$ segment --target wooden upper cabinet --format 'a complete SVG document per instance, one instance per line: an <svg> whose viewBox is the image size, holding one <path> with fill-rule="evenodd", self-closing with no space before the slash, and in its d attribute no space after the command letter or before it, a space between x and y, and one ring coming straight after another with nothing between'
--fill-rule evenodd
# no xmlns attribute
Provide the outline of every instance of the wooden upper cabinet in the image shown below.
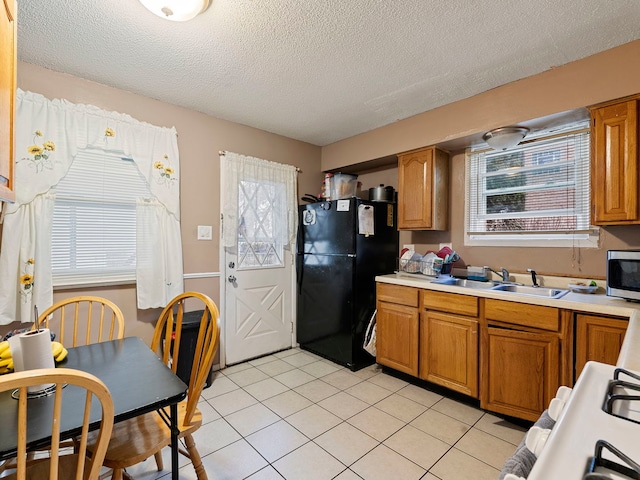
<svg viewBox="0 0 640 480"><path fill-rule="evenodd" d="M16 41L17 37L16 20L17 6L15 0L3 0L3 7L0 26L0 201L11 201L15 200L13 172L14 168L14 127L16 80Z"/></svg>
<svg viewBox="0 0 640 480"><path fill-rule="evenodd" d="M449 169L449 157L447 153L434 147L427 147L398 155L398 179L399 183L398 202L398 228L406 230L446 230L448 221Z"/></svg>
<svg viewBox="0 0 640 480"><path fill-rule="evenodd" d="M638 98L591 108L592 130L591 140L592 150L591 168L592 202L592 223L598 225L607 225L640 223L640 214L638 202L638 181L639 171L637 146L638 142Z"/></svg>

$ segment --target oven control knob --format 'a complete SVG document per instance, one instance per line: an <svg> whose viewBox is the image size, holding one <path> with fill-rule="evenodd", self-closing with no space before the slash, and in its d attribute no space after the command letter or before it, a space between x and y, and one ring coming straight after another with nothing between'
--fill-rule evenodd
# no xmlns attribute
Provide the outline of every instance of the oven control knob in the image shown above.
<svg viewBox="0 0 640 480"><path fill-rule="evenodd" d="M548 438L551 430L547 429L543 429L539 427L534 426L527 432L525 443L527 448L538 457L539 457L541 453L544 448Z"/></svg>

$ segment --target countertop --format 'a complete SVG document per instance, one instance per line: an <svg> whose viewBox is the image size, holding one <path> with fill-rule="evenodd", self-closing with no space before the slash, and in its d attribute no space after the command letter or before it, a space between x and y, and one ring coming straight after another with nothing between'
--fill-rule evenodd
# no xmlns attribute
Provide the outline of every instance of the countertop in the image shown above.
<svg viewBox="0 0 640 480"><path fill-rule="evenodd" d="M435 278L416 274L398 273L378 276L374 277L376 282L386 283L429 290L461 294L494 299L559 308L589 313L616 316L630 318L635 313L640 315L640 303L629 302L622 299L609 297L604 292L604 288L600 287L595 294L586 294L570 292L558 299L539 297L485 289L479 289L434 283ZM544 286L566 289L570 279L552 279L548 277Z"/></svg>

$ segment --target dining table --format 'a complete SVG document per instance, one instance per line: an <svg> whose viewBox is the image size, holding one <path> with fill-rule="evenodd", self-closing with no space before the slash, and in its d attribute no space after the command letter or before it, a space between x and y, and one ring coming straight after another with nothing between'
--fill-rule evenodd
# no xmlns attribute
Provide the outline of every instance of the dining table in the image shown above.
<svg viewBox="0 0 640 480"><path fill-rule="evenodd" d="M56 367L77 369L92 374L104 382L111 394L114 405L114 422L120 422L140 415L169 407L169 426L171 433L171 449L172 479L178 480L178 447L177 404L186 397L187 385L165 365L143 340L137 337L127 338L68 348L68 356ZM28 401L27 448L33 450L45 448L50 444L53 395L31 396ZM0 400L0 460L14 457L17 452L17 417L18 403L11 392L1 392ZM81 434L84 395L81 389L67 385L63 390L61 422L61 439L68 439ZM101 413L98 401L93 401L90 428L95 429L99 427Z"/></svg>

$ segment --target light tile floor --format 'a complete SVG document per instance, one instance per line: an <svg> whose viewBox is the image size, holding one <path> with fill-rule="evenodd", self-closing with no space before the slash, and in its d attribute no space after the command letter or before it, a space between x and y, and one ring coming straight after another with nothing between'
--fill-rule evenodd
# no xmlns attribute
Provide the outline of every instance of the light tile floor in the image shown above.
<svg viewBox="0 0 640 480"><path fill-rule="evenodd" d="M525 429L480 409L407 382L384 372L376 365L354 372L300 349L291 349L224 369L216 373L212 386L204 390L199 406L203 416L203 424L194 437L210 479L291 480L381 480L396 479L411 480L496 479L505 460L512 454L524 435ZM171 463L168 448L163 451L166 470L157 473L154 460L150 459L127 470L136 479L166 478ZM181 457L180 479L196 479L193 468L187 460Z"/></svg>

